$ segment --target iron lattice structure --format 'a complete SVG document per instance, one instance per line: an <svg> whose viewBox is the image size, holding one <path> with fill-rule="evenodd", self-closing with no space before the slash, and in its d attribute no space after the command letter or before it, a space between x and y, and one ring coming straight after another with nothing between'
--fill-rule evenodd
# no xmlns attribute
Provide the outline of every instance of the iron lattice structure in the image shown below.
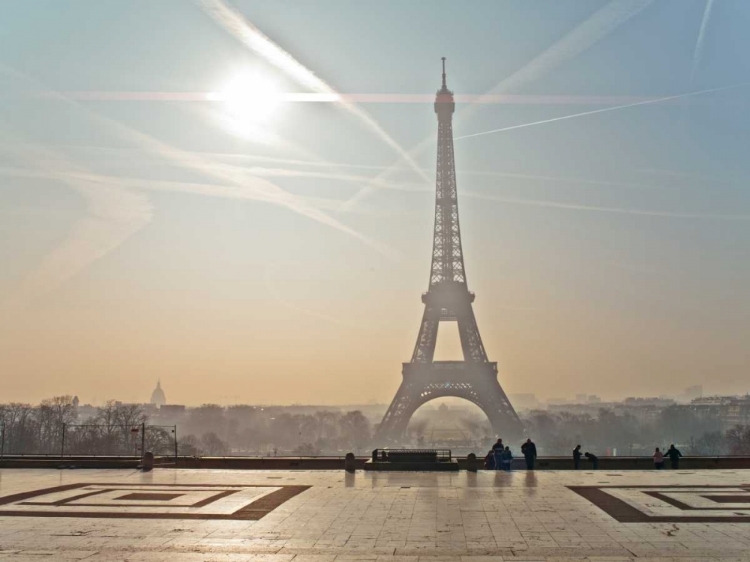
<svg viewBox="0 0 750 562"><path fill-rule="evenodd" d="M460 230L452 124L452 118L455 108L453 93L446 86L445 58L443 58L442 88L437 92L434 108L438 121L438 134L435 215L432 258L428 291L421 296L425 307L415 347L410 362L403 364L403 382L379 426L378 439L386 441L395 441L402 437L413 414L424 403L439 397L459 397L470 401L482 409L489 419L496 434L517 435L521 429L520 420L498 381L497 363L489 361L478 328L472 305L475 295L468 290ZM439 324L446 321L457 321L464 361L434 361Z"/></svg>

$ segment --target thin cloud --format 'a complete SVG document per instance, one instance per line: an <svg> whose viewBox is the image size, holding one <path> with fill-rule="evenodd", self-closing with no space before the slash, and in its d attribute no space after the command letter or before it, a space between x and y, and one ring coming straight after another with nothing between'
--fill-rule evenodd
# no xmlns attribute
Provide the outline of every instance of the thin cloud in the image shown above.
<svg viewBox="0 0 750 562"><path fill-rule="evenodd" d="M319 175L303 168L307 167L314 169L327 168L333 170L370 170L381 171L388 170L390 166L371 164L354 164L319 160L282 158L250 154L230 153L190 152L198 156L231 163L244 162L265 162L270 164L285 165L294 168L269 168L281 170L278 175L290 175L297 173L302 177L317 177L362 183L375 181L379 188L409 191L433 191L431 184L389 181L361 175L341 173L324 173ZM462 176L473 176L492 177L573 184L599 185L648 190L679 190L680 186L669 186L654 184L565 176L556 176L517 172L502 172L462 169L458 168L456 173ZM127 157L129 163L134 164L141 158L148 157L148 153L134 149L74 145L65 147L70 150L86 150L97 154L98 161L103 161L103 155L113 155ZM241 164L235 164L239 169L243 169ZM267 172L258 171L259 176ZM426 173L432 170L422 168ZM268 172L269 176L275 172ZM348 210L354 210L353 206Z"/></svg>
<svg viewBox="0 0 750 562"><path fill-rule="evenodd" d="M242 188L246 198L279 205L334 229L354 237L388 258L395 259L396 252L375 241L320 210L306 204L304 200L269 181L246 173L242 169L203 157L196 153L181 150L146 134L90 111L92 116L108 126L115 132L126 140L133 142L145 150L149 151L182 167Z"/></svg>
<svg viewBox="0 0 750 562"><path fill-rule="evenodd" d="M5 146L14 146L21 151L19 158L32 162L43 160L54 163L46 170L57 175L59 180L76 189L86 198L89 216L81 220L74 228L70 238L45 258L31 278L27 280L24 299L33 298L34 292L47 291L76 274L117 247L151 220L152 210L147 198L142 194L135 194L100 183L71 183L70 174L89 172L80 167L75 167L54 151L37 149L23 151L24 145L12 139ZM120 136L144 149L181 166L221 180L245 189L245 198L276 204L356 238L389 259L398 259L398 253L364 235L267 180L239 173L235 167L195 156L94 112L59 94L56 100L85 111L91 117ZM39 83L16 70L0 64L0 71L39 88ZM125 214L117 215L117 205ZM107 221L111 222L107 238ZM139 212L140 220L135 219ZM108 197L111 201L108 208Z"/></svg>
<svg viewBox="0 0 750 562"><path fill-rule="evenodd" d="M8 295L3 304L6 308L18 308L23 307L38 299L81 272L93 263L111 252L134 234L150 223L153 217L153 208L147 196L112 185L105 186L78 178L75 174L86 174L87 170L73 165L64 159L57 158L57 171L51 171L51 175L83 196L86 201L87 215L76 222L64 240L53 250L45 255L34 269L26 275L15 291ZM49 162L54 155L48 151L16 143L17 149L14 157L39 167L39 160L44 159ZM62 169L69 173L58 173Z"/></svg>
<svg viewBox="0 0 750 562"><path fill-rule="evenodd" d="M702 58L704 41L714 2L714 0L707 0L700 27L694 51L690 80L691 87L694 84L696 75L701 63Z"/></svg>
<svg viewBox="0 0 750 562"><path fill-rule="evenodd" d="M0 166L0 176L31 178L53 180L66 180L141 190L191 194L249 201L257 201L274 204L278 204L277 198L262 198L254 191L242 186L215 183L159 180L90 173L60 171L46 172L34 169ZM310 196L294 196L299 200L312 207L323 210L336 210L342 202L338 199ZM394 259L399 259L399 253L386 245L371 241L382 254ZM392 216L394 212L369 210L356 210L357 213L378 216ZM404 189L398 187L392 189Z"/></svg>
<svg viewBox="0 0 750 562"><path fill-rule="evenodd" d="M0 175L20 177L29 177L49 179L64 182L69 185L86 185L87 189L83 194L90 197L96 197L97 205L102 205L105 200L101 197L116 195L109 188L172 192L268 203L292 209L302 215L352 236L382 255L392 260L400 260L400 254L397 250L376 241L332 218L320 209L323 207L336 208L339 202L331 201L326 205L322 198L305 198L284 192L280 194L276 185L262 178L250 176L238 182L239 175L235 172L218 174L228 181L222 184L129 178L91 173L87 170L69 168L65 169L48 167L45 171L0 167ZM48 163L50 156L47 152L46 156ZM98 187L100 192L93 191ZM33 163L38 166L38 160Z"/></svg>
<svg viewBox="0 0 750 562"><path fill-rule="evenodd" d="M466 139L519 129L571 119L640 106L660 103L665 101L681 99L711 93L721 92L746 86L750 83L744 83L727 86L696 91L643 101L624 105L600 109L557 117L533 122L499 128L481 132L455 137L455 140Z"/></svg>
<svg viewBox="0 0 750 562"><path fill-rule="evenodd" d="M394 150L424 179L429 179L406 151L366 112L350 101L344 98L330 86L273 41L255 26L242 14L228 5L222 0L197 0L198 5L217 24L267 61L281 70L301 85L328 96L327 101L333 99L340 100L341 106L358 118L383 141Z"/></svg>
<svg viewBox="0 0 750 562"><path fill-rule="evenodd" d="M665 211L595 206L572 203L563 203L551 201L515 198L500 197L472 192L463 192L467 197L484 200L493 201L506 204L580 211L598 212L653 217L658 217L680 219L732 221L750 221L750 214L724 214L702 213L688 213Z"/></svg>
<svg viewBox="0 0 750 562"><path fill-rule="evenodd" d="M457 118L470 115L485 99L490 100L494 95L507 92L540 78L545 74L588 49L608 35L618 27L651 5L654 0L612 0L574 28L552 45L531 60L523 67L503 80L469 106L458 112ZM356 206L373 191L373 186L367 186L359 191L342 206L342 210L349 210ZM432 144L434 137L428 137L409 151L409 155L418 154ZM402 166L401 159L387 170L381 173L378 178L385 177Z"/></svg>
<svg viewBox="0 0 750 562"><path fill-rule="evenodd" d="M564 63L573 59L606 37L624 23L640 13L651 5L655 0L612 0L575 27L563 37L511 75L504 79L491 89L489 94L495 94L515 90L538 79Z"/></svg>

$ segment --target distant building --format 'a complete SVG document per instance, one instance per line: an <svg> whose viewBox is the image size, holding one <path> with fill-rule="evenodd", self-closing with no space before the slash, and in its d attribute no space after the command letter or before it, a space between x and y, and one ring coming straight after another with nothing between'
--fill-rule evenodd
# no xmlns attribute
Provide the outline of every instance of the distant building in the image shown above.
<svg viewBox="0 0 750 562"><path fill-rule="evenodd" d="M596 395L588 395L587 400L588 404L600 404L602 401L600 397Z"/></svg>
<svg viewBox="0 0 750 562"><path fill-rule="evenodd" d="M155 424L168 425L178 425L184 422L188 410L185 405L179 405L171 404L161 406L156 413L151 416L151 422Z"/></svg>
<svg viewBox="0 0 750 562"><path fill-rule="evenodd" d="M160 381L158 381L156 387L151 396L150 403L151 404L158 407L164 406L166 403L166 398L164 393L160 385Z"/></svg>
<svg viewBox="0 0 750 562"><path fill-rule="evenodd" d="M717 417L728 426L741 425L746 425L750 423L750 395L743 396L716 396L696 398L689 405L685 406L700 415L712 417Z"/></svg>
<svg viewBox="0 0 750 562"><path fill-rule="evenodd" d="M658 397L628 397L622 403L627 406L650 406L667 407L675 404L674 399L667 397L662 396Z"/></svg>
<svg viewBox="0 0 750 562"><path fill-rule="evenodd" d="M83 405L79 405L77 408L79 419L82 422L94 418L98 413L98 408L95 407L89 404L85 404Z"/></svg>
<svg viewBox="0 0 750 562"><path fill-rule="evenodd" d="M588 396L585 394L576 394L575 399L575 403L578 404L583 404L588 402Z"/></svg>
<svg viewBox="0 0 750 562"><path fill-rule="evenodd" d="M702 385L696 385L688 387L684 390L683 395L685 399L689 400L693 400L699 398L703 396L703 390Z"/></svg>
<svg viewBox="0 0 750 562"><path fill-rule="evenodd" d="M570 399L561 397L553 397L555 398L550 398L547 400L547 404L551 406L569 405L572 403Z"/></svg>

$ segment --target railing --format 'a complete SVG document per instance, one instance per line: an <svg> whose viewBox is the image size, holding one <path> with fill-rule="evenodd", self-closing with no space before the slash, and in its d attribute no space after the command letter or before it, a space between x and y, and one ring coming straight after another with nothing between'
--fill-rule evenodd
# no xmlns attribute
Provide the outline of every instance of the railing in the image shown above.
<svg viewBox="0 0 750 562"><path fill-rule="evenodd" d="M177 426L148 425L144 423L138 424L62 424L56 427L54 433L42 442L32 444L18 439L9 438L5 425L0 425L0 460L12 458L57 458L62 459L75 457L80 458L142 458L145 451L151 451L157 456L170 456L176 458L178 454L177 439Z"/></svg>

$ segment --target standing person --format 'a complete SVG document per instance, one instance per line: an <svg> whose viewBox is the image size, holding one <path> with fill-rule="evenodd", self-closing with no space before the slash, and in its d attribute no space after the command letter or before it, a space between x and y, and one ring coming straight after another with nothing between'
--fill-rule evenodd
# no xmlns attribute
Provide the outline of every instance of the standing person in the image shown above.
<svg viewBox="0 0 750 562"><path fill-rule="evenodd" d="M524 456L526 463L527 470L534 470L534 466L537 455L536 447L530 438L521 446L521 451Z"/></svg>
<svg viewBox="0 0 750 562"><path fill-rule="evenodd" d="M494 459L494 470L502 470L502 459L501 459L504 448L502 438L498 438L496 443L492 447L492 451Z"/></svg>
<svg viewBox="0 0 750 562"><path fill-rule="evenodd" d="M494 451L490 450L487 454L484 459L484 468L487 470L495 470L496 468Z"/></svg>
<svg viewBox="0 0 750 562"><path fill-rule="evenodd" d="M513 456L510 450L509 446L506 446L504 450L502 451L501 456L501 461L503 470L507 472L511 472L511 465L513 458Z"/></svg>
<svg viewBox="0 0 750 562"><path fill-rule="evenodd" d="M657 447L653 456L654 464L656 470L662 470L664 467L664 456L658 447Z"/></svg>
<svg viewBox="0 0 750 562"><path fill-rule="evenodd" d="M585 451L584 456L591 461L593 470L597 470L598 468L598 457L592 453L586 452Z"/></svg>
<svg viewBox="0 0 750 562"><path fill-rule="evenodd" d="M683 456L679 450L675 448L674 444L671 444L667 452L666 451L666 456L670 457L671 468L675 470L679 468L679 458Z"/></svg>
<svg viewBox="0 0 750 562"><path fill-rule="evenodd" d="M574 467L575 471L580 469L580 461L582 456L581 449L581 445L579 444L574 448L573 453Z"/></svg>

